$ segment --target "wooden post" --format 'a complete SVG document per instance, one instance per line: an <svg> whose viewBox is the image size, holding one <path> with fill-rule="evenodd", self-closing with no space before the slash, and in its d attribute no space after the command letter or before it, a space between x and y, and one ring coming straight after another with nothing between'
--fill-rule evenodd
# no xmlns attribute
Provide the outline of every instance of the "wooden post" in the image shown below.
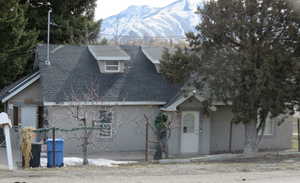
<svg viewBox="0 0 300 183"><path fill-rule="evenodd" d="M149 135L148 137L149 133L148 135L149 127L149 123L147 119L146 121L146 137L145 141L146 139L145 146L145 160L147 163L148 159L149 145Z"/></svg>
<svg viewBox="0 0 300 183"><path fill-rule="evenodd" d="M298 152L300 152L300 120L298 117L297 125L298 123L297 127L298 125Z"/></svg>
<svg viewBox="0 0 300 183"><path fill-rule="evenodd" d="M6 143L6 147L7 157L9 170L13 170L13 165L12 150L11 143L10 134L9 127L10 129L9 125L5 125L4 127L4 131Z"/></svg>
<svg viewBox="0 0 300 183"><path fill-rule="evenodd" d="M11 171L14 167L13 166L13 160L12 151L10 135L10 127L12 127L11 125L11 121L8 117L7 113L1 112L0 115L0 127L2 127L4 128L4 132L6 145L6 150L8 165L8 166Z"/></svg>
<svg viewBox="0 0 300 183"><path fill-rule="evenodd" d="M53 155L52 167L56 167L56 162L55 164L56 160L55 162L56 155L55 140L56 136L55 138L55 127L53 127L52 136L52 154L53 152L52 157Z"/></svg>

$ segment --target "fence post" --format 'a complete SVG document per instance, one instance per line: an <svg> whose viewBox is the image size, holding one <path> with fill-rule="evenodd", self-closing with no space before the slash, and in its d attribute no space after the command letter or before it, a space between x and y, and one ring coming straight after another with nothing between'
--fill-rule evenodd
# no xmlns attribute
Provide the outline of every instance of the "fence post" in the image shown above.
<svg viewBox="0 0 300 183"><path fill-rule="evenodd" d="M55 127L53 127L52 136L52 151L53 155L52 153L53 156L53 160L52 164L53 162L52 167L54 167L55 169L56 165L55 161L56 162L55 160L56 156L55 139L56 137L55 136Z"/></svg>

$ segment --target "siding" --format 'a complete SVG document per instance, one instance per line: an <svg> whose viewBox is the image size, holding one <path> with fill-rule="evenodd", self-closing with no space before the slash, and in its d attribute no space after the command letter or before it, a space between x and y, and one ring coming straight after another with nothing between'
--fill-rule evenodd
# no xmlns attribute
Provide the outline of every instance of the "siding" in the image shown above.
<svg viewBox="0 0 300 183"><path fill-rule="evenodd" d="M34 83L26 88L22 91L13 97L8 101L8 103L15 104L21 103L22 104L40 104L42 101L41 91L41 87L40 80L39 80Z"/></svg>
<svg viewBox="0 0 300 183"><path fill-rule="evenodd" d="M24 105L34 105L38 106L42 105L41 85L40 80L39 80L34 83L26 88L22 91L13 97L8 101L8 105L12 105L20 107ZM9 114L10 119L13 119L13 109L9 107L7 109L8 116ZM18 109L20 110L20 108ZM20 111L18 112L20 113ZM20 116L20 114L18 115Z"/></svg>
<svg viewBox="0 0 300 183"><path fill-rule="evenodd" d="M229 107L223 107L219 106L217 111L212 113L211 119L211 140L210 149L211 153L215 153L228 152L229 150L229 146L230 122L232 118L232 114ZM292 119L288 118L284 123L279 126L274 123L273 130L273 136L264 136L259 146L260 150L274 149L272 150L281 149L287 149L291 148L292 130ZM244 124L233 124L232 135L232 151L242 151L244 144Z"/></svg>
<svg viewBox="0 0 300 183"><path fill-rule="evenodd" d="M152 122L159 112L159 107L135 106L116 106L112 108L113 116L113 137L104 139L105 138L99 138L97 131L94 131L93 135L90 142L94 145L89 146L89 152L94 153L106 151L110 152L111 151L117 152L118 151L144 151L145 145L145 122L144 115L148 116L151 122ZM49 120L50 126L54 126L60 128L64 128L68 129L78 127L78 122L74 120L71 116L71 111L74 111L74 108L70 107L48 107ZM61 137L65 139L65 153L80 153L81 149L79 145L80 145L80 140L72 137L80 137L82 133L78 132L66 133L58 132L58 137ZM90 106L85 109L90 114L103 110L103 107L99 106ZM88 115L88 122L92 121L92 115ZM154 139L153 135L150 131L151 139Z"/></svg>

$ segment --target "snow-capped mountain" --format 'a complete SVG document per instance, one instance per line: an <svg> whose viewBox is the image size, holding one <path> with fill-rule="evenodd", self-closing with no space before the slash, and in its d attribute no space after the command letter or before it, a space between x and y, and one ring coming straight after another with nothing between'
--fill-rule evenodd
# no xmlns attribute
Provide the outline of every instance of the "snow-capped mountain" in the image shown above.
<svg viewBox="0 0 300 183"><path fill-rule="evenodd" d="M109 17L103 21L101 35L107 38L112 38L117 37L122 39L131 38L163 37L174 38L183 38L186 32L194 31L195 26L199 23L200 19L198 15L194 14L197 8L200 4L202 0L178 0L164 7L158 8L151 7L147 6L130 6L125 10L116 15Z"/></svg>

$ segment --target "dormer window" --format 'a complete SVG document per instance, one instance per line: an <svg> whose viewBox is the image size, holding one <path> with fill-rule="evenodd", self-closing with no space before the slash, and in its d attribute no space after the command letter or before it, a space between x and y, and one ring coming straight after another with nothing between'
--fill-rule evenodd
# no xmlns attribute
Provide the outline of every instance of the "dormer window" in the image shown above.
<svg viewBox="0 0 300 183"><path fill-rule="evenodd" d="M113 73L120 72L121 68L120 70L120 62L118 61L106 61L105 64L105 72L109 73Z"/></svg>
<svg viewBox="0 0 300 183"><path fill-rule="evenodd" d="M124 73L125 71L126 62L130 61L130 56L123 50L120 47L116 46L108 46L95 45L91 46L87 46L91 54L95 59L99 68L100 73Z"/></svg>

